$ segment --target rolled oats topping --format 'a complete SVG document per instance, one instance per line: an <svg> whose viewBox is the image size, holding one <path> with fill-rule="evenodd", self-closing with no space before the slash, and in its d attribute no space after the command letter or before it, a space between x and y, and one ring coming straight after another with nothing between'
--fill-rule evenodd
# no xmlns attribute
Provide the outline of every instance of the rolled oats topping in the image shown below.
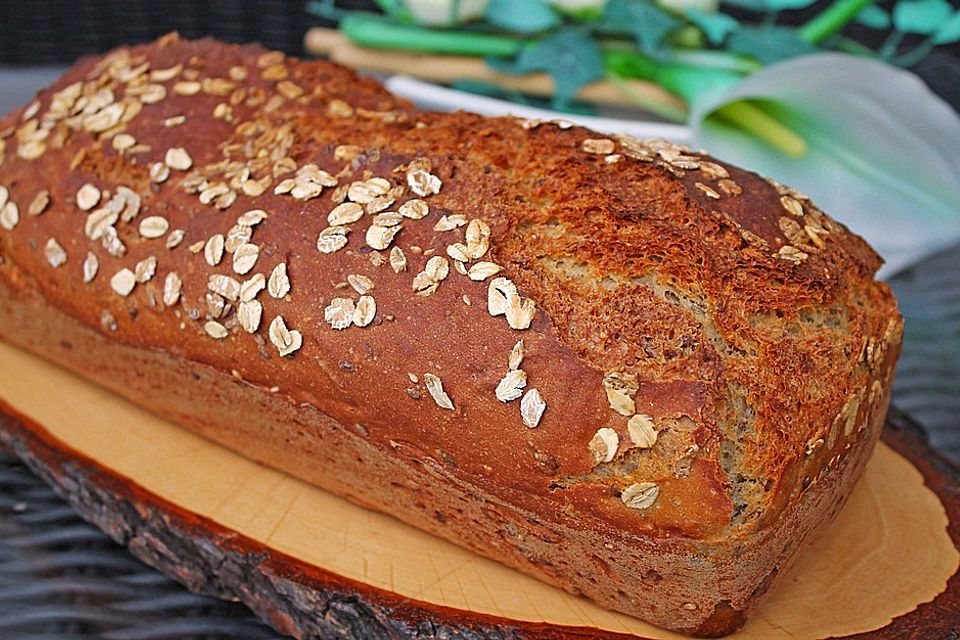
<svg viewBox="0 0 960 640"><path fill-rule="evenodd" d="M398 246L393 246L390 251L389 256L389 263L394 272L399 274L400 272L405 270L407 266L407 259L402 249Z"/></svg>
<svg viewBox="0 0 960 640"><path fill-rule="evenodd" d="M267 212L261 209L251 209L240 215L237 219L237 224L249 227L254 227L268 218Z"/></svg>
<svg viewBox="0 0 960 640"><path fill-rule="evenodd" d="M739 196L742 192L742 187L733 180L724 178L719 180L717 184L724 193L731 196Z"/></svg>
<svg viewBox="0 0 960 640"><path fill-rule="evenodd" d="M353 300L349 298L337 297L332 299L330 303L324 310L324 316L325 322L329 323L333 329L340 330L348 328L352 323L356 306Z"/></svg>
<svg viewBox="0 0 960 640"><path fill-rule="evenodd" d="M111 287L116 293L122 296L128 296L133 290L136 284L136 274L128 268L123 268L112 276L110 281Z"/></svg>
<svg viewBox="0 0 960 640"><path fill-rule="evenodd" d="M587 153L605 155L612 154L615 150L615 142L609 139L585 139L581 144L583 151Z"/></svg>
<svg viewBox="0 0 960 640"><path fill-rule="evenodd" d="M403 216L396 212L383 212L374 216L372 224L385 227L391 227L399 225L403 220Z"/></svg>
<svg viewBox="0 0 960 640"><path fill-rule="evenodd" d="M447 259L441 256L432 256L427 262L424 269L424 273L435 282L440 282L446 279L449 274L449 263Z"/></svg>
<svg viewBox="0 0 960 640"><path fill-rule="evenodd" d="M788 212L797 217L802 218L804 215L803 205L796 199L788 195L783 195L780 199L781 204Z"/></svg>
<svg viewBox="0 0 960 640"><path fill-rule="evenodd" d="M217 339L225 339L229 334L227 328L222 324L214 320L208 320L204 326L205 332L211 337Z"/></svg>
<svg viewBox="0 0 960 640"><path fill-rule="evenodd" d="M384 178L378 177L374 177L363 181L356 181L350 184L347 193L347 197L355 203L362 204L367 204L379 197L386 195L392 186L390 182Z"/></svg>
<svg viewBox="0 0 960 640"><path fill-rule="evenodd" d="M101 196L101 190L91 183L84 183L77 192L75 199L77 207L83 211L88 211L94 208L100 202Z"/></svg>
<svg viewBox="0 0 960 640"><path fill-rule="evenodd" d="M167 237L165 244L166 248L171 250L177 247L183 241L185 234L185 229L176 229L171 231Z"/></svg>
<svg viewBox="0 0 960 640"><path fill-rule="evenodd" d="M353 324L359 327L365 327L372 323L376 315L377 309L375 301L373 297L368 295L361 295L354 310L352 318Z"/></svg>
<svg viewBox="0 0 960 640"><path fill-rule="evenodd" d="M791 245L786 245L781 247L776 255L780 258L794 264L800 264L809 257L809 254Z"/></svg>
<svg viewBox="0 0 960 640"><path fill-rule="evenodd" d="M266 286L266 277L261 273L256 273L248 279L241 283L239 297L240 301L252 301Z"/></svg>
<svg viewBox="0 0 960 640"><path fill-rule="evenodd" d="M455 229L466 225L467 221L466 216L459 214L452 214L450 215L443 215L434 226L434 230L440 232L451 231Z"/></svg>
<svg viewBox="0 0 960 640"><path fill-rule="evenodd" d="M374 289L375 285L372 279L366 276L359 274L349 274L347 277L347 282L358 294L363 295Z"/></svg>
<svg viewBox="0 0 960 640"><path fill-rule="evenodd" d="M364 216L364 210L360 205L354 202L345 202L334 208L328 215L328 223L332 226L339 226L351 224L359 220Z"/></svg>
<svg viewBox="0 0 960 640"><path fill-rule="evenodd" d="M199 94L202 88L201 83L196 81L179 81L173 84L173 92L178 95L183 96L193 96Z"/></svg>
<svg viewBox="0 0 960 640"><path fill-rule="evenodd" d="M619 445L619 437L616 431L608 427L604 427L599 429L589 443L588 447L596 464L603 463L609 463L616 455Z"/></svg>
<svg viewBox="0 0 960 640"><path fill-rule="evenodd" d="M302 345L302 335L298 330L289 330L282 316L277 315L269 326L268 334L272 344L277 348L281 357L289 355L298 350Z"/></svg>
<svg viewBox="0 0 960 640"><path fill-rule="evenodd" d="M120 239L115 228L111 226L103 229L103 235L101 243L107 253L113 257L119 258L124 256L126 251L126 247Z"/></svg>
<svg viewBox="0 0 960 640"><path fill-rule="evenodd" d="M366 241L367 245L376 250L383 250L388 249L395 237L401 229L401 225L385 227L375 224L371 224L366 233Z"/></svg>
<svg viewBox="0 0 960 640"><path fill-rule="evenodd" d="M520 398L522 394L522 389L527 385L527 374L521 369L510 369L499 382L496 388L495 393L498 400L505 403Z"/></svg>
<svg viewBox="0 0 960 640"><path fill-rule="evenodd" d="M29 205L27 212L29 216L39 216L46 210L50 202L50 194L48 190L44 189L37 193Z"/></svg>
<svg viewBox="0 0 960 640"><path fill-rule="evenodd" d="M116 223L119 218L119 212L112 211L104 207L96 210L88 214L85 221L84 226L85 235L91 240L97 240L103 237L107 233L107 229L112 227Z"/></svg>
<svg viewBox="0 0 960 640"><path fill-rule="evenodd" d="M470 257L467 251L466 245L461 243L455 243L447 246L446 252L449 257L461 264L470 261Z"/></svg>
<svg viewBox="0 0 960 640"><path fill-rule="evenodd" d="M221 274L211 274L208 279L208 289L213 292L218 294L231 301L235 301L239 299L241 290L241 284L235 278Z"/></svg>
<svg viewBox="0 0 960 640"><path fill-rule="evenodd" d="M290 282L287 273L287 267L286 263L282 262L276 265L272 271L268 281L268 292L271 297L278 299L284 298L290 291Z"/></svg>
<svg viewBox="0 0 960 640"><path fill-rule="evenodd" d="M441 180L436 176L422 169L415 169L407 173L407 182L411 190L418 196L423 197L439 193L442 185Z"/></svg>
<svg viewBox="0 0 960 640"><path fill-rule="evenodd" d="M112 147L116 150L122 152L132 147L136 144L136 140L132 135L125 133L115 135L111 142Z"/></svg>
<svg viewBox="0 0 960 640"><path fill-rule="evenodd" d="M357 145L341 144L334 149L334 156L335 160L348 162L360 156L363 152L363 148Z"/></svg>
<svg viewBox="0 0 960 640"><path fill-rule="evenodd" d="M700 171L701 171L712 179L720 179L729 178L729 173L726 168L716 163L708 161L700 161Z"/></svg>
<svg viewBox="0 0 960 640"><path fill-rule="evenodd" d="M99 260L96 254L90 251L87 254L82 266L83 274L83 282L88 283L92 282L98 273L99 265Z"/></svg>
<svg viewBox="0 0 960 640"><path fill-rule="evenodd" d="M525 348L523 340L518 340L512 349L508 361L509 370L516 370L520 368L525 356Z"/></svg>
<svg viewBox="0 0 960 640"><path fill-rule="evenodd" d="M146 239L153 239L161 237L165 234L169 228L169 223L167 219L161 216L148 216L141 220L139 226L139 232L141 236Z"/></svg>
<svg viewBox="0 0 960 640"><path fill-rule="evenodd" d="M178 274L171 271L167 275L164 281L163 294L163 304L170 307L176 304L180 297L182 286L182 281Z"/></svg>
<svg viewBox="0 0 960 640"><path fill-rule="evenodd" d="M472 265L468 271L467 274L470 279L474 281L482 281L500 272L502 267L492 262L486 261L480 261Z"/></svg>
<svg viewBox="0 0 960 640"><path fill-rule="evenodd" d="M708 197L712 199L720 199L720 194L716 191L707 185L701 182L696 182L694 186Z"/></svg>
<svg viewBox="0 0 960 640"><path fill-rule="evenodd" d="M0 206L0 224L6 231L11 231L18 225L20 218L18 205L14 201L10 200Z"/></svg>
<svg viewBox="0 0 960 640"><path fill-rule="evenodd" d="M205 260L209 266L217 266L222 259L224 252L224 245L225 241L223 235L218 233L209 238L204 245L204 256Z"/></svg>
<svg viewBox="0 0 960 640"><path fill-rule="evenodd" d="M235 253L242 245L246 244L252 239L253 233L253 227L238 223L231 228L226 235L224 245L225 251L231 254Z"/></svg>
<svg viewBox="0 0 960 640"><path fill-rule="evenodd" d="M652 482L641 482L630 485L621 492L621 500L627 506L634 509L641 510L647 509L653 505L659 496L659 486Z"/></svg>
<svg viewBox="0 0 960 640"><path fill-rule="evenodd" d="M516 287L509 279L502 277L498 277L491 281L488 287L488 311L493 316L501 315L505 313L509 296L517 296L517 291Z"/></svg>
<svg viewBox="0 0 960 640"><path fill-rule="evenodd" d="M260 325L262 314L262 306L260 302L256 300L245 300L240 302L237 311L237 319L242 328L248 333L255 333Z"/></svg>
<svg viewBox="0 0 960 640"><path fill-rule="evenodd" d="M366 212L369 214L376 214L384 211L394 204L395 200L389 193L382 196L378 196L369 201L365 206ZM400 213L394 213L394 215L400 216Z"/></svg>
<svg viewBox="0 0 960 640"><path fill-rule="evenodd" d="M63 265L68 259L67 253L55 238L51 237L46 243L44 252L48 262L52 268L57 268Z"/></svg>
<svg viewBox="0 0 960 640"><path fill-rule="evenodd" d="M334 253L346 246L348 241L347 236L349 232L349 227L341 226L329 226L321 231L317 240L317 248L319 252L326 254Z"/></svg>
<svg viewBox="0 0 960 640"><path fill-rule="evenodd" d="M636 414L629 419L627 425L628 434L633 444L642 449L648 449L654 446L657 440L658 433L654 426L653 420L651 416L643 414Z"/></svg>
<svg viewBox="0 0 960 640"><path fill-rule="evenodd" d="M520 409L521 417L525 425L529 428L536 428L539 424L544 412L546 408L546 404L539 390L535 388L530 388L524 395L520 403Z"/></svg>
<svg viewBox="0 0 960 640"><path fill-rule="evenodd" d="M235 273L240 275L244 275L253 269L258 259L260 250L259 246L255 244L247 243L239 246L233 254L232 267Z"/></svg>
<svg viewBox="0 0 960 640"><path fill-rule="evenodd" d="M424 200L416 199L412 199L399 206L398 211L402 216L410 219L417 220L424 218L429 214L429 206Z"/></svg>
<svg viewBox="0 0 960 640"><path fill-rule="evenodd" d="M116 188L116 192L109 202L107 206L113 206L122 210L121 215L122 222L130 222L139 214L142 202L140 195L126 186L121 185Z"/></svg>
<svg viewBox="0 0 960 640"><path fill-rule="evenodd" d="M187 151L181 147L174 147L166 150L164 162L171 169L182 171L188 171L193 165L193 160Z"/></svg>
<svg viewBox="0 0 960 640"><path fill-rule="evenodd" d="M451 399L444 389L443 384L440 378L432 373L424 373L423 376L426 388L437 405L443 409L452 410L456 409Z"/></svg>
<svg viewBox="0 0 960 640"><path fill-rule="evenodd" d="M155 274L157 265L157 258L154 256L150 256L138 262L135 267L135 275L138 283L145 283L152 279Z"/></svg>
<svg viewBox="0 0 960 640"><path fill-rule="evenodd" d="M478 218L470 221L465 232L465 236L467 252L472 260L477 260L483 257L489 249L490 244L491 230L489 226L483 219Z"/></svg>
<svg viewBox="0 0 960 640"><path fill-rule="evenodd" d="M603 384L610 407L621 415L629 417L636 413L634 397L639 387L635 375L612 371L604 377Z"/></svg>
<svg viewBox="0 0 960 640"><path fill-rule="evenodd" d="M513 294L508 294L504 311L509 325L512 329L523 330L529 328L536 313L536 306L533 300L528 298L522 300L519 295Z"/></svg>

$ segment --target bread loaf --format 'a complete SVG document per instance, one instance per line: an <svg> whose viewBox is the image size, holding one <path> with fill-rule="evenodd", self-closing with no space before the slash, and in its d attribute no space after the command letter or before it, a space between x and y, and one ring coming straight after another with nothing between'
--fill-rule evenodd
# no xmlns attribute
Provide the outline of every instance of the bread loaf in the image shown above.
<svg viewBox="0 0 960 640"><path fill-rule="evenodd" d="M600 134L565 123L419 111L367 78L328 62L302 62L256 47L182 41L174 36L82 61L32 103L0 119L0 335L241 453L594 601L671 629L712 637L736 630L842 505L872 451L887 408L902 324L889 288L873 279L881 260L868 245L796 191L676 144Z"/></svg>

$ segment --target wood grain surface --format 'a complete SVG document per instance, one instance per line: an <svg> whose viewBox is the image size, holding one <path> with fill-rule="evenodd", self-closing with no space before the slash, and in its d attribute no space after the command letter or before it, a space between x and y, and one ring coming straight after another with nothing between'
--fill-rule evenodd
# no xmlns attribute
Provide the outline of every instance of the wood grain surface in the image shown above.
<svg viewBox="0 0 960 640"><path fill-rule="evenodd" d="M566 594L376 513L362 509L294 479L255 464L157 418L39 359L0 343L0 396L6 416L0 425L0 437L65 496L84 515L149 563L197 590L242 600L279 630L299 636L330 637L576 637L676 638L680 637ZM889 431L847 506L825 536L811 548L762 610L733 638L904 637L931 637L960 623L956 602L960 505L957 469L932 455L915 435L895 429Z"/></svg>

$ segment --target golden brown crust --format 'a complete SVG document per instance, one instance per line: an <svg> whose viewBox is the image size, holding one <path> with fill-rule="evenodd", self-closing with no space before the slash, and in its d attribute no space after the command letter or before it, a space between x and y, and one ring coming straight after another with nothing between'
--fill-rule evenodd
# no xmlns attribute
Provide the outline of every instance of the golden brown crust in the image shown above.
<svg viewBox="0 0 960 640"><path fill-rule="evenodd" d="M422 113L344 68L324 62L297 62L259 49L169 38L80 63L29 107L0 119L0 180L18 209L2 215L0 280L10 295L2 333L15 342L14 310L30 294L122 347L158 352L241 379L270 398L320 411L336 426L362 432L371 454L393 465L410 449L447 466L435 489L460 484L470 500L503 504L571 537L558 562L610 540L716 556L715 586L701 585L695 612L667 611L640 598L636 555L607 558L611 585L597 586L585 576L532 568L502 549L488 554L611 606L679 629L708 628L712 609L725 599L741 621L763 576L793 559L776 534L808 510L812 531L845 496L879 431L900 338L900 321L890 290L872 279L881 261L866 244L794 191L673 144L607 139L579 127L457 114ZM547 404L536 428L526 427L510 384L496 391L519 339L526 350L519 368ZM389 215L375 238L367 234L373 216L422 197L431 212L422 219L400 216L402 229L392 240ZM84 225L119 192L122 206L112 247ZM510 279L518 292L509 319L488 312L488 286L497 277ZM245 448L234 421L179 418L236 448ZM346 211L347 242L329 235L328 215L341 200L359 200L367 211ZM454 258L464 253L502 268L479 282L457 272ZM728 554L738 543L756 551L737 580ZM283 437L264 443L264 461L284 467ZM242 308L236 286L261 273L265 283L241 295L260 304ZM836 467L844 471L811 503L809 487ZM291 290L275 299L281 278L266 285L277 264L286 264ZM393 201L380 209L352 183L375 178L369 189ZM58 359L115 387L94 363ZM287 194L296 171L311 163L314 180ZM449 525L439 533L473 547L463 526ZM265 211L265 218L237 231L238 217L253 209ZM83 263L89 250L97 255L98 272L85 284ZM362 294L371 297L342 331L329 324L350 316ZM395 271L389 260L392 247L402 248L407 269ZM138 402L170 411L161 401L121 388ZM434 230L457 214L472 225ZM614 412L604 390L605 379L623 408ZM172 249L166 244L178 228L184 239ZM437 531L413 512L400 516ZM352 496L382 509L389 502ZM213 379L202 390L217 398Z"/></svg>

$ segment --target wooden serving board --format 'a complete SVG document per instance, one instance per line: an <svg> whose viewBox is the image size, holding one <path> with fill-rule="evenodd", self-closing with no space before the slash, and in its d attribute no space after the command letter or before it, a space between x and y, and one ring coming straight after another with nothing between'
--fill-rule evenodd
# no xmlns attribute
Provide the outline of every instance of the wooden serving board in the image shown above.
<svg viewBox="0 0 960 640"><path fill-rule="evenodd" d="M268 469L150 414L105 391L31 355L0 342L0 439L64 496L80 514L129 547L136 556L197 591L243 601L279 631L304 637L387 638L681 638L624 615L613 613L377 513L363 509L277 471ZM930 450L922 436L894 415L865 475L836 522L806 554L745 628L730 638L766 640L841 637L876 638L942 638L960 625L960 553L960 471Z"/></svg>

